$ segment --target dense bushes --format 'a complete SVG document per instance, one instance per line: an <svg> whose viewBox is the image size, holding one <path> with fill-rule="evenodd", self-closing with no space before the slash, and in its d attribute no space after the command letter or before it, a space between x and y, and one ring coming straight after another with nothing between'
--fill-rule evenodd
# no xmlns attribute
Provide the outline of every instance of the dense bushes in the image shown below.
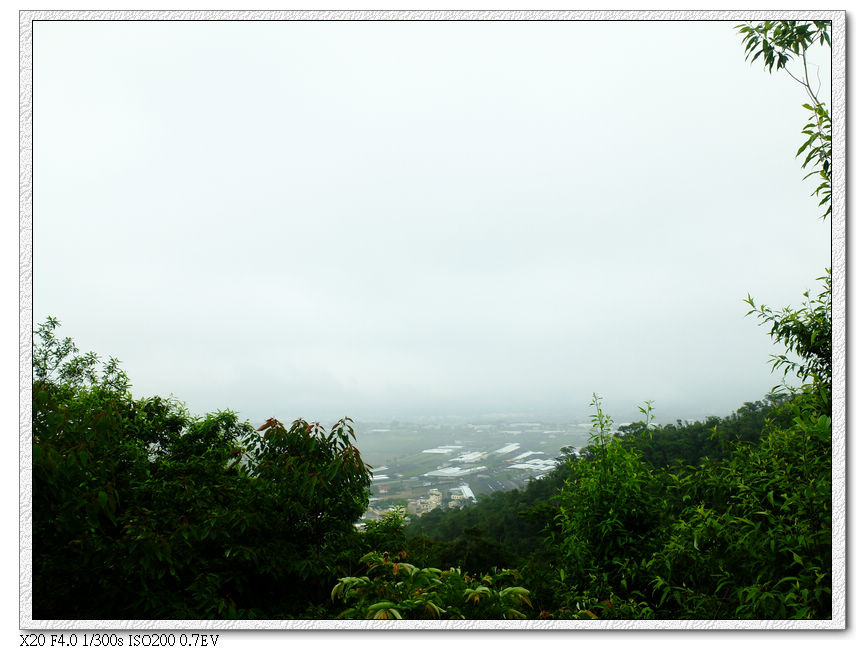
<svg viewBox="0 0 865 650"><path fill-rule="evenodd" d="M227 411L194 419L176 402L155 398L135 401L128 392L128 380L112 359L100 373L96 355L80 355L71 340L54 338L57 321L49 320L38 329L34 360L33 419L33 615L37 619L53 619L291 617L320 612L336 579L355 570L363 546L353 524L365 512L370 474L353 442L351 421L341 421L328 432L319 425L297 420L289 428L272 419L257 431Z"/></svg>
<svg viewBox="0 0 865 650"><path fill-rule="evenodd" d="M680 464L671 469L658 470L645 463L637 449L623 447L616 438L596 437L594 456L573 463L573 475L561 492L557 549L569 579L560 591L560 600L568 608L594 609L598 615L611 617L694 618L826 618L831 616L831 514L830 419L815 410L811 396L803 395L784 407L793 413L793 425L786 429L770 424L757 444L734 442L729 455L717 461L705 460L696 467Z"/></svg>
<svg viewBox="0 0 865 650"><path fill-rule="evenodd" d="M769 427L757 446L738 445L731 458L715 465L705 465L690 473L680 472L672 476L668 492L682 505L662 547L652 557L648 567L656 573L654 593L669 601L659 603L659 612L668 617L677 617L682 610L701 618L827 618L831 616L831 472L830 463L831 429L829 417L815 412L802 398L790 407L797 412L793 426L786 428Z"/></svg>
<svg viewBox="0 0 865 650"><path fill-rule="evenodd" d="M511 570L493 571L475 577L455 568L443 571L436 568L420 568L403 561L406 553L394 560L387 554L369 553L361 559L367 564L367 575L342 578L332 591L332 598L350 605L338 618L385 619L524 619L532 606L528 590L520 586L518 573Z"/></svg>
<svg viewBox="0 0 865 650"><path fill-rule="evenodd" d="M640 451L634 448L627 448L611 434L611 421L601 408L597 395L592 404L596 409L594 433L591 438L590 456L568 460L570 474L560 492L557 518L558 528L556 547L563 569L576 589L570 589L564 594L566 606L575 598L582 603L588 593L599 601L605 600L608 593L641 587L635 578L634 569L651 549L657 531L667 515L667 505L659 477L644 460Z"/></svg>

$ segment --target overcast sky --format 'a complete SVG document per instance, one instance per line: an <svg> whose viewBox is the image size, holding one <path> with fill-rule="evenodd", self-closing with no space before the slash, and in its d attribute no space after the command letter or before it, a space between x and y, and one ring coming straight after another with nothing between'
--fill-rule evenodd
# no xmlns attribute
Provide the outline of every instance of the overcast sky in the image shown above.
<svg viewBox="0 0 865 650"><path fill-rule="evenodd" d="M593 391L605 397L613 415L626 420L643 400L654 400L661 419L727 414L779 383L766 360L773 351L766 329L747 316L746 295L775 308L796 303L830 262L830 234L794 156L806 118L804 90L784 73L767 74L759 63L748 65L733 23L717 22L37 22L34 27L34 320L56 315L81 348L120 358L137 395L174 394L196 414L228 407L249 418L329 420L346 415L369 419L427 415L515 413L585 418ZM815 57L824 98L829 97L829 56Z"/></svg>

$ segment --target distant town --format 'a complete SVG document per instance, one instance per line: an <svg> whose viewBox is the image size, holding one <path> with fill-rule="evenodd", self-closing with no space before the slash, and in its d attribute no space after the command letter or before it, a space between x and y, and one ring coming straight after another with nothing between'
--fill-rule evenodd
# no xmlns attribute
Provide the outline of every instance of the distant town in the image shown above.
<svg viewBox="0 0 865 650"><path fill-rule="evenodd" d="M370 506L363 519L372 521L394 506L403 505L411 516L419 516L438 508L457 508L475 502L481 494L523 487L529 480L540 478L554 468L563 447L581 448L587 444L591 424L551 422L503 422L463 423L434 422L428 423L357 423L358 445L365 460L373 465Z"/></svg>

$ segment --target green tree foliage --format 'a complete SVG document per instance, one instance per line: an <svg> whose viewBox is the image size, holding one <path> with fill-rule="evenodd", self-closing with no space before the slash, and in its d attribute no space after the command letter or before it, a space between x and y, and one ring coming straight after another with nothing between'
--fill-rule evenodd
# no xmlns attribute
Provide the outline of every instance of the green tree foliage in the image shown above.
<svg viewBox="0 0 865 650"><path fill-rule="evenodd" d="M762 57L765 69L770 73L774 70L783 70L805 89L809 102L802 106L809 112L808 122L802 132L806 139L797 152L797 156L805 154L802 169L813 168L805 177L818 176L819 183L813 194L819 199L819 206L826 206L822 219L831 215L832 152L831 145L831 116L824 103L818 99L819 87L816 91L813 86L806 52L813 44L831 46L831 23L827 21L800 22L788 21L767 21L737 25L736 29L742 34L746 58L750 56L752 62ZM797 60L801 62L802 72L799 77L790 71L789 64Z"/></svg>
<svg viewBox="0 0 865 650"><path fill-rule="evenodd" d="M129 382L112 358L100 371L96 354L81 355L71 340L55 338L56 320L50 319L37 329L34 356L33 422L33 616L38 619L204 619L222 617L293 617L325 602L334 580L353 571L361 549L353 523L365 512L370 474L354 444L350 419L339 422L330 431L298 419L288 428L272 418L257 431L228 411L192 418L178 403L156 397L136 401L128 391Z"/></svg>
<svg viewBox="0 0 865 650"><path fill-rule="evenodd" d="M831 116L824 103L820 101L809 70L808 49L816 44L831 46L831 23L824 21L801 22L793 21L765 21L738 25L737 29L742 34L746 57L750 56L752 62L762 57L763 63L768 72L783 69L805 89L809 102L802 106L809 112L809 120L802 132L806 137L795 156L804 156L803 168L812 168L805 178L817 175L819 183L814 193L825 210L820 216L824 219L832 214L832 125ZM757 306L754 298L749 295L746 301L751 307L749 314L756 314L762 324L770 325L770 335L774 341L784 345L787 352L797 355L792 358L785 354L773 356L773 369L782 368L785 378L790 371L810 385L810 390L820 397L820 411L829 416L831 409L831 269L820 280L823 285L816 299L805 291L806 300L800 308L769 309L764 305ZM790 63L801 62L801 77L790 71Z"/></svg>
<svg viewBox="0 0 865 650"><path fill-rule="evenodd" d="M770 425L757 445L735 444L733 456L716 464L704 464L692 471L680 470L667 476L667 502L680 504L661 546L647 562L647 571L657 573L651 588L657 603L656 616L679 617L683 611L695 618L748 618L783 619L831 617L831 474L830 470L831 420L814 408L812 397L805 395L782 407L793 415L793 425L785 428Z"/></svg>
<svg viewBox="0 0 865 650"><path fill-rule="evenodd" d="M773 370L780 368L785 378L790 371L801 380L810 386L809 390L820 396L819 407L824 414L829 415L831 411L831 368L832 364L831 345L832 330L831 319L831 273L827 270L826 275L818 279L824 284L816 299L807 290L804 294L806 301L797 309L787 307L781 310L773 310L762 304L758 308L750 295L745 301L752 307L748 314L756 314L762 324L770 325L770 337L776 342L785 346L787 354L773 355L772 360Z"/></svg>
<svg viewBox="0 0 865 650"><path fill-rule="evenodd" d="M586 609L585 602L604 602L608 594L640 588L642 581L636 580L641 560L647 556L654 544L659 525L667 516L667 506L662 483L636 447L626 447L619 438L612 435L612 421L602 409L600 399L595 395L592 402L594 428L590 438L590 453L568 461L570 475L559 494L558 530L553 539L561 562L561 578L571 577L570 586L562 595L562 605L580 610Z"/></svg>
<svg viewBox="0 0 865 650"><path fill-rule="evenodd" d="M405 530L407 514L404 507L398 505L382 515L378 520L365 522L362 529L362 543L364 548L371 552L386 553L396 555L406 549L407 543Z"/></svg>
<svg viewBox="0 0 865 650"><path fill-rule="evenodd" d="M709 416L703 420L684 423L679 419L676 423L659 426L642 421L622 426L613 434L628 448L635 447L640 450L645 460L657 468L678 464L697 465L705 459L718 460L730 454L730 443L735 441L757 443L768 421L788 424L792 422L790 414L777 408L790 398L782 393L773 393L755 402L748 402L726 417Z"/></svg>
<svg viewBox="0 0 865 650"><path fill-rule="evenodd" d="M332 598L350 605L338 617L349 619L525 619L532 606L528 590L517 584L520 575L513 570L494 571L476 578L457 569L420 568L398 559L406 559L403 552L395 562L388 554L370 553L360 559L367 565L367 576L341 578L332 591Z"/></svg>
<svg viewBox="0 0 865 650"><path fill-rule="evenodd" d="M560 605L556 617L743 619L827 618L831 616L831 522L830 419L815 407L815 395L806 392L776 406L777 420L791 423L781 428L770 418L757 444L736 440L729 443L729 453L717 460L704 459L696 467L681 463L659 468L646 463L639 450L608 434L608 420L595 400L597 410L594 453L569 462L572 474L561 491L558 531L550 538L561 561L555 599Z"/></svg>

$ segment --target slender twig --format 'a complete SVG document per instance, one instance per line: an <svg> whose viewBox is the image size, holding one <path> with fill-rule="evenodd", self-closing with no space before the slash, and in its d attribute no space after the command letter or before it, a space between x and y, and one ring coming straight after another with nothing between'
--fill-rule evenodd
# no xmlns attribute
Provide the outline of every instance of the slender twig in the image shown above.
<svg viewBox="0 0 865 650"><path fill-rule="evenodd" d="M808 92L815 105L820 103L818 99L814 93L811 87L810 82L808 75L808 68L806 56L804 49L802 53L803 69L804 69L805 85Z"/></svg>

